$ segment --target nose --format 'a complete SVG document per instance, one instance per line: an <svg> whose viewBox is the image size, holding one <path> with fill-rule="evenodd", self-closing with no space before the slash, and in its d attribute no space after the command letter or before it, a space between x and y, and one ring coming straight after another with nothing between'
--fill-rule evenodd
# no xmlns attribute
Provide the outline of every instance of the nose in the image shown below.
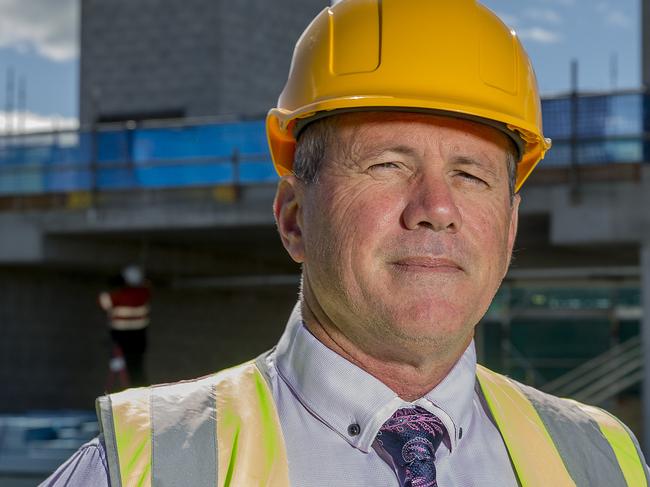
<svg viewBox="0 0 650 487"><path fill-rule="evenodd" d="M440 175L423 177L412 187L402 217L404 226L411 231L422 227L431 229L435 231L457 232L462 227L462 217L449 184L443 177Z"/></svg>

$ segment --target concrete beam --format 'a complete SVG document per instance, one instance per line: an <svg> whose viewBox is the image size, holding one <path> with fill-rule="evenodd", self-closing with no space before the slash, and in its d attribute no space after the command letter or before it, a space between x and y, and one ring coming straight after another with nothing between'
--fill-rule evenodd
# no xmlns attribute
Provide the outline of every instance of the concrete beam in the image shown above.
<svg viewBox="0 0 650 487"><path fill-rule="evenodd" d="M41 260L43 255L42 240L42 229L38 223L24 217L22 214L12 213L0 214L0 264L19 264L37 262Z"/></svg>
<svg viewBox="0 0 650 487"><path fill-rule="evenodd" d="M122 231L143 231L195 229L254 226L259 225L273 226L272 202L275 191L275 185L240 187L237 195L232 201L221 201L209 193L203 194L191 199L186 194L166 193L128 192L115 195L109 193L101 194L96 204L77 210L56 210L44 211L37 215L47 234L86 234Z"/></svg>
<svg viewBox="0 0 650 487"><path fill-rule="evenodd" d="M296 272L298 268L287 256L273 228L250 231L235 228L216 232L196 232L188 235L182 231L171 230L163 234L109 234L101 237L84 235L70 236L50 236L45 239L43 263L57 267L99 270L106 272L112 272L131 262L143 264L149 273L164 276L175 276L181 278L191 276L231 276Z"/></svg>
<svg viewBox="0 0 650 487"><path fill-rule="evenodd" d="M106 193L98 195L96 200L89 199L81 208L66 208L31 210L20 210L0 213L0 264L39 264L48 262L94 263L101 267L103 263L111 266L114 261L131 261L140 253L138 240L156 241L155 235L171 236L185 246L192 244L191 239L182 237L187 232L203 233L221 231L236 233L241 229L263 227L274 233L274 221L271 207L275 189L272 185L238 188L229 201L209 189L204 191L151 193L145 192ZM180 251L189 262L206 260L194 257L190 251ZM179 257L161 258L161 262L179 262ZM179 255L179 250L161 250L162 254ZM92 242L92 238L105 240ZM205 264L198 263L199 269Z"/></svg>
<svg viewBox="0 0 650 487"><path fill-rule="evenodd" d="M576 204L571 201L568 185L538 186L527 188L523 194L521 212L522 217L533 214L548 214L550 223L549 244L554 245L590 245L640 243L643 237L642 229L649 212L645 210L644 194L650 190L650 165L644 165L640 180L620 182L592 182L583 184L580 202Z"/></svg>

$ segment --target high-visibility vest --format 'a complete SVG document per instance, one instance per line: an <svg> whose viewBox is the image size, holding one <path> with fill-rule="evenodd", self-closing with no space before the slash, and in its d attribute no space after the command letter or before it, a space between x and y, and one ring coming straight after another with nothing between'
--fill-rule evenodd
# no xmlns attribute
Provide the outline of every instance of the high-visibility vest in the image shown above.
<svg viewBox="0 0 650 487"><path fill-rule="evenodd" d="M105 442L112 487L185 485L231 487L289 487L289 471L282 432L263 358L199 379L171 384L129 390L99 398L96 404ZM644 458L634 438L624 425L603 410L545 394L480 366L476 370L481 393L502 436L520 484L524 487L543 487L648 486Z"/></svg>
<svg viewBox="0 0 650 487"><path fill-rule="evenodd" d="M98 299L100 305L107 313L110 328L116 330L136 330L144 328L149 325L150 305L151 293L149 288L145 286L133 287L126 286L111 292L103 292L99 294Z"/></svg>

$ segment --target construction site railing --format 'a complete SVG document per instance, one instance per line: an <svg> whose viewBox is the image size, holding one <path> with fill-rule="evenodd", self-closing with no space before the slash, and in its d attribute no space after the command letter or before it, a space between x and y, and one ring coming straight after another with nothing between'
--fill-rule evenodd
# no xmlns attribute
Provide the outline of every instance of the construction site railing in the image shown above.
<svg viewBox="0 0 650 487"><path fill-rule="evenodd" d="M95 190L108 191L113 189L172 188L196 185L244 184L274 182L276 178L267 145L264 120L204 119L156 120L97 125L74 131L60 131L32 134L11 134L0 136L0 195L26 195ZM549 151L541 167L560 168L621 163L639 163L650 160L650 140L645 119L650 117L643 109L649 104L650 96L640 92L624 92L545 98L542 103L545 136L553 138L553 149Z"/></svg>
<svg viewBox="0 0 650 487"><path fill-rule="evenodd" d="M579 401L596 404L600 404L631 386L640 382L643 377L643 362L641 342L641 338L636 336L612 348L594 359L588 361L562 376L546 384L541 388L545 391L555 395L574 398Z"/></svg>

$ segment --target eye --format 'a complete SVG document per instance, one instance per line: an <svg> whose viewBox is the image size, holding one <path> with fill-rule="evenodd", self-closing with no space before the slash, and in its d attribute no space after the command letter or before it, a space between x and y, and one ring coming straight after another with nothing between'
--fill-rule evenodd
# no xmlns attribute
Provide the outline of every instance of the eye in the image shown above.
<svg viewBox="0 0 650 487"><path fill-rule="evenodd" d="M463 171L459 171L456 175L461 178L473 184L483 185L484 186L488 186L487 182L480 178L472 174Z"/></svg>
<svg viewBox="0 0 650 487"><path fill-rule="evenodd" d="M369 170L376 170L393 169L397 169L400 167L398 163L392 162L385 162L381 163L373 164L369 166Z"/></svg>

